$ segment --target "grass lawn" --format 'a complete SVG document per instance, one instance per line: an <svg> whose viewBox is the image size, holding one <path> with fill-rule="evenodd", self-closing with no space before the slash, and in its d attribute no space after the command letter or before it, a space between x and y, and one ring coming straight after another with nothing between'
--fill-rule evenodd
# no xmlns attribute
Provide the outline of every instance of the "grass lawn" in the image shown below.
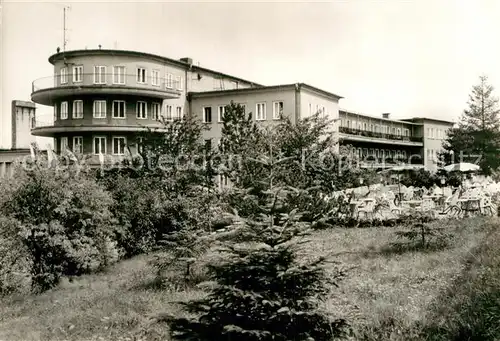
<svg viewBox="0 0 500 341"><path fill-rule="evenodd" d="M429 324L432 314L429 307L452 286L465 270L471 255L484 239L496 219L471 218L458 221L440 221L433 223L436 227L441 225L454 236L450 247L439 251L393 253L386 250L391 242L397 241L394 233L399 228L383 227L360 229L338 229L318 231L313 234L311 243L306 246L304 257L328 254L346 270L346 276L324 304L324 308L331 312L337 317L344 317L351 323L354 334L353 339L378 340L408 340L416 325ZM80 277L71 282L65 281L56 289L37 296L20 297L10 296L0 300L0 340L167 340L167 327L154 319L163 312L174 314L184 314L174 302L203 296L203 291L196 289L185 291L161 291L147 286L155 277L148 263L148 256L142 256L121 262L104 273Z"/></svg>

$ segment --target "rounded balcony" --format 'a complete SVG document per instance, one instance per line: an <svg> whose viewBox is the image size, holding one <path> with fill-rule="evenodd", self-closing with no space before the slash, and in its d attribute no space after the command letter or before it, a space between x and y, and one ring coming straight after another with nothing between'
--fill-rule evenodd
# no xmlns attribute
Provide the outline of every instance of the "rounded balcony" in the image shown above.
<svg viewBox="0 0 500 341"><path fill-rule="evenodd" d="M96 119L92 118L88 119L76 119L54 120L53 116L47 115L37 115L31 130L31 135L46 137L52 137L57 134L62 133L109 132L119 133L117 132L130 133L143 132L148 130L156 132L166 132L165 127L160 120L145 120L142 122L137 121L133 122L121 119L115 119L111 118L103 119Z"/></svg>
<svg viewBox="0 0 500 341"><path fill-rule="evenodd" d="M152 77L127 74L92 73L88 74L84 73L82 74L63 74L55 76L51 76L38 79L32 82L32 92L31 97L32 101L39 104L51 106L57 101L65 97L85 95L131 95L161 99L175 99L180 97L182 92L182 85L174 80L166 81L158 77Z"/></svg>

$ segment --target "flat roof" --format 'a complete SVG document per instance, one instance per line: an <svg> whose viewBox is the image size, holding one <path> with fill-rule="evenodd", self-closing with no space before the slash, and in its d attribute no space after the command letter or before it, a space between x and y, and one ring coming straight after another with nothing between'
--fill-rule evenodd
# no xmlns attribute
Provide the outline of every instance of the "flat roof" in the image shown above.
<svg viewBox="0 0 500 341"><path fill-rule="evenodd" d="M196 92L190 92L189 94L193 97L208 97L216 95L240 93L255 92L270 90L288 90L295 89L299 90L303 88L323 95L325 96L334 98L338 100L343 98L343 97L333 93L320 89L304 83L295 83L291 84L285 84L269 86L262 86L254 88L231 89L225 90L219 90Z"/></svg>
<svg viewBox="0 0 500 341"><path fill-rule="evenodd" d="M75 50L60 52L52 55L47 59L52 65L57 60L62 60L65 56L67 57L91 55L117 55L132 56L153 59L161 62L165 62L186 68L207 72L244 82L252 84L256 86L263 86L257 83L216 71L178 60L158 55L136 51L126 50L98 49L86 49L82 50Z"/></svg>
<svg viewBox="0 0 500 341"><path fill-rule="evenodd" d="M412 122L407 121L403 120L390 119L371 115L363 114L350 111L343 109L339 109L339 112L342 112L350 114L364 117L372 119L374 119L391 122L408 124L413 125L421 126L423 125L422 123Z"/></svg>
<svg viewBox="0 0 500 341"><path fill-rule="evenodd" d="M444 123L451 125L454 125L455 123L455 122L438 119L433 118L419 117L415 117L413 118L403 119L403 121L415 121L420 120L424 121L424 120L437 122Z"/></svg>
<svg viewBox="0 0 500 341"><path fill-rule="evenodd" d="M18 100L13 100L12 102L15 106L26 107L34 108L36 107L34 102Z"/></svg>

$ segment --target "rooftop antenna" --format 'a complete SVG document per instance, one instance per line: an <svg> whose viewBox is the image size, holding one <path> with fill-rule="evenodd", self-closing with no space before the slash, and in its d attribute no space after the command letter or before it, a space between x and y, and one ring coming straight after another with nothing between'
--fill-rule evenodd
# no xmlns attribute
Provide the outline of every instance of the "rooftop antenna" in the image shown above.
<svg viewBox="0 0 500 341"><path fill-rule="evenodd" d="M63 52L65 52L66 48L67 41L66 38L66 30L67 32L66 23L66 10L70 10L71 7L69 6L65 6L63 9Z"/></svg>

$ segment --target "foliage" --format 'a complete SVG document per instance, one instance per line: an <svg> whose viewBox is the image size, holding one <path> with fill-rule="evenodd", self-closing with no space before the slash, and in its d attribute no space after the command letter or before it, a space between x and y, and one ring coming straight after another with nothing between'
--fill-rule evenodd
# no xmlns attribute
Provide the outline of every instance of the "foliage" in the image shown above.
<svg viewBox="0 0 500 341"><path fill-rule="evenodd" d="M254 186L253 181L263 170L261 165L252 160L258 156L261 150L262 140L261 128L253 121L251 112L247 114L243 106L231 102L225 109L222 119L221 137L219 147L220 165L218 165L221 174L229 179L233 185L239 188L250 188Z"/></svg>
<svg viewBox="0 0 500 341"><path fill-rule="evenodd" d="M174 339L181 340L311 340L328 340L341 335L347 323L343 320L332 320L325 314L318 310L318 300L327 294L327 282L339 279L339 273L329 278L324 269L326 258L321 258L308 263L300 262L298 256L299 237L305 236L309 230L309 224L300 222L300 214L295 210L287 211L283 205L285 196L296 189L274 185L275 176L274 172L282 160L277 161L270 148L269 156L262 156L256 161L262 164L268 171L266 179L268 189L260 193L267 198L267 203L260 207L262 213L246 218L237 217L238 221L233 227L238 233L238 243L231 239L223 243L221 258L208 267L216 284L206 298L185 303L188 311L200 315L195 319L172 317L168 318Z"/></svg>
<svg viewBox="0 0 500 341"><path fill-rule="evenodd" d="M193 185L212 185L213 170L205 165L210 165L210 158L213 157L212 151L207 149L202 139L202 132L208 128L189 114L181 120L168 121L162 118L162 131L152 130L143 133L137 134L136 138L142 138L139 156L142 166L131 163L136 170L131 172L134 177L153 177L163 179L171 179L165 185L169 186L168 190L179 193Z"/></svg>
<svg viewBox="0 0 500 341"><path fill-rule="evenodd" d="M408 215L404 219L410 223L406 225L410 228L405 231L396 231L395 233L398 238L406 240L406 243L393 243L391 247L398 249L413 250L436 249L440 249L448 245L452 236L452 235L446 232L444 228L429 224L432 220L430 216L424 213L418 212L413 212Z"/></svg>
<svg viewBox="0 0 500 341"><path fill-rule="evenodd" d="M32 265L30 269L33 289L43 291L49 289L58 283L62 275L75 276L104 268L108 264L118 258L117 250L112 240L113 231L115 227L113 218L109 209L113 199L96 183L94 179L83 174L77 176L70 170L57 173L52 170L35 167L33 170L18 170L17 185L12 187L8 199L3 205L2 210L7 215L17 220L22 224L19 233L21 242L27 250Z"/></svg>
<svg viewBox="0 0 500 341"><path fill-rule="evenodd" d="M21 224L16 219L2 216L0 216L0 296L23 291L30 287L30 272L29 270L31 266L28 251L23 244L19 234L21 230Z"/></svg>
<svg viewBox="0 0 500 341"><path fill-rule="evenodd" d="M216 216L222 214L221 204L213 193L204 190L191 193L191 200L187 201L183 198L186 203L186 223L180 229L164 234L158 242L158 249L162 251L156 254L152 263L156 271L156 282L163 285L167 281L172 281L172 272L175 276L180 277L179 281L183 284L197 284L204 276L200 273L194 274L193 269L199 263L203 263L203 258L212 245L213 241L210 233L213 227L217 222Z"/></svg>
<svg viewBox="0 0 500 341"><path fill-rule="evenodd" d="M443 145L444 152L439 156L448 163L467 162L479 164L483 173L487 175L500 166L500 162L498 158L498 149L500 146L500 124L499 118L500 110L498 106L498 98L493 96L493 92L494 88L488 82L486 76L481 76L479 84L474 86L470 95L469 94L468 108L464 110L459 126L448 133L448 136Z"/></svg>

